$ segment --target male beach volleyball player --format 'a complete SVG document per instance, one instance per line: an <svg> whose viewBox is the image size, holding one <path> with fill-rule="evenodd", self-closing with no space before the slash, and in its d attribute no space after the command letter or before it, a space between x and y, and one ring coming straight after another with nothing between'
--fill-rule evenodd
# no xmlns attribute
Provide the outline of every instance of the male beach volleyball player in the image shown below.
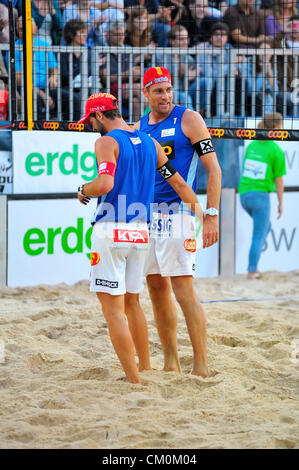
<svg viewBox="0 0 299 470"><path fill-rule="evenodd" d="M190 214L186 214L181 198L163 180L160 175L156 174L154 202L160 205L164 203L177 205L177 214L154 214L151 230L150 254L147 269L147 282L153 306L157 327L164 353L164 370L181 372L178 354L176 337L177 317L175 305L171 295L171 287L184 314L193 349L194 358L192 374L208 377L206 346L206 320L204 311L196 294L193 284L196 244L194 217ZM218 241L218 211L221 188L221 172L208 130L201 116L196 112L173 104L171 77L167 69L163 67L152 67L145 72L143 79L143 92L151 110L149 114L142 117L134 127L148 134L159 142L173 165L192 188L196 191L196 181L198 156L208 173L207 190L207 209L204 216L203 231L203 247L209 247ZM164 220L168 217L168 223Z"/></svg>
<svg viewBox="0 0 299 470"><path fill-rule="evenodd" d="M86 102L85 115L79 122L89 122L95 132L100 132L102 136L94 142L98 168L98 176L92 181L78 187L78 197L81 203L87 204L91 197L98 197L98 203L93 219L90 290L96 292L108 325L111 340L129 382L140 383L140 370L150 369L147 325L144 314L139 304L138 294L142 291L145 265L148 251L148 231L147 224L150 219L150 208L154 195L154 186L156 169L171 186L190 207L197 216L202 220L202 212L195 194L169 162L160 145L146 134L127 125L119 112L116 97L107 93L98 93L91 96ZM135 347L139 360L139 371L135 359ZM125 313L128 319L128 325L125 319Z"/></svg>

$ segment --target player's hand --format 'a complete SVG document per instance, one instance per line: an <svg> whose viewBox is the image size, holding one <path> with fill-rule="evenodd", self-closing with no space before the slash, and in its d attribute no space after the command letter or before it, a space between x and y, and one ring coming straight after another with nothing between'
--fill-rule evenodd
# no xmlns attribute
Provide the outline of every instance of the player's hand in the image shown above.
<svg viewBox="0 0 299 470"><path fill-rule="evenodd" d="M204 216L203 231L203 248L205 248L209 247L218 242L219 238L218 220L218 216L213 216L206 215Z"/></svg>
<svg viewBox="0 0 299 470"><path fill-rule="evenodd" d="M80 202L81 203L85 205L86 205L90 202L90 198L87 196L83 196L79 194L78 193L78 198Z"/></svg>

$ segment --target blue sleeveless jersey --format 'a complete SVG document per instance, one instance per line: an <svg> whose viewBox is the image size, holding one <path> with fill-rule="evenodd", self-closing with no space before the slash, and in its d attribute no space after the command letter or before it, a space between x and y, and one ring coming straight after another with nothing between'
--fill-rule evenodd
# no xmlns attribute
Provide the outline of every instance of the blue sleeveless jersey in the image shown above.
<svg viewBox="0 0 299 470"><path fill-rule="evenodd" d="M98 198L98 203L96 211L91 222L93 224L98 221L114 221L129 222L134 220L148 222L150 221L150 206L153 201L154 195L154 190L155 176L157 164L157 151L153 140L146 134L137 130L133 132L122 130L113 130L105 135L115 138L119 146L119 153L116 170L114 178L114 186L112 190L106 194Z"/></svg>
<svg viewBox="0 0 299 470"><path fill-rule="evenodd" d="M197 154L190 142L183 132L181 126L182 115L187 108L176 105L170 115L162 121L156 124L148 124L149 115L143 116L140 121L140 130L146 133L157 140L163 148L166 155L176 169L192 189L196 192L197 176L197 172L199 159ZM155 179L155 187L154 202L159 204L165 202L168 204L177 203L182 203L180 198L167 181L166 182L157 171Z"/></svg>

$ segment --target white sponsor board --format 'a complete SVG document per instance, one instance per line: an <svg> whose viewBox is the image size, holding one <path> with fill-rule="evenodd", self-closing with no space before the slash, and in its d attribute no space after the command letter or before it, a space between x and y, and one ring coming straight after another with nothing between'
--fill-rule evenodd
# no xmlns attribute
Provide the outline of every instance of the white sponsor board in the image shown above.
<svg viewBox="0 0 299 470"><path fill-rule="evenodd" d="M8 286L25 286L43 284L52 284L63 283L72 284L84 279L89 279L90 265L90 238L92 229L90 223L91 218L96 206L96 199L94 199L86 206L81 205L77 199L67 199L8 200ZM201 250L197 253L196 272L196 277L209 277L218 275L218 244L213 247ZM199 196L201 202L206 198Z"/></svg>
<svg viewBox="0 0 299 470"><path fill-rule="evenodd" d="M93 180L97 175L96 159L94 151L94 146L95 140L99 137L98 133L63 132L57 131L53 132L41 131L18 131L13 133L13 167L14 175L13 190L14 194L57 193L63 193L76 192L80 183L84 183Z"/></svg>
<svg viewBox="0 0 299 470"><path fill-rule="evenodd" d="M265 244L258 267L262 271L276 270L277 271L287 271L299 269L299 218L298 214L299 198L299 192L286 192L284 196L283 206L284 210L281 218L277 220L277 210L278 202L276 193L271 193L271 221L272 227ZM246 273L248 265L248 258L251 242L253 224L252 219L241 206L239 193L237 194L236 213L236 273Z"/></svg>
<svg viewBox="0 0 299 470"><path fill-rule="evenodd" d="M95 207L96 200L91 201L88 206L84 206L75 198L70 199L26 200L12 200L8 202L8 286L24 286L29 285L66 283L71 284L81 280L89 278L90 255L90 240L91 230L90 219Z"/></svg>
<svg viewBox="0 0 299 470"><path fill-rule="evenodd" d="M195 267L195 278L212 277L217 277L219 273L219 242L207 248L202 248L202 243L197 235L197 247ZM206 195L197 195L198 199L204 211L206 208L206 203L207 199Z"/></svg>
<svg viewBox="0 0 299 470"><path fill-rule="evenodd" d="M298 187L299 183L299 142L288 142L279 139L275 141L281 148L285 152L286 164L286 169L287 173L284 177L284 183L286 187ZM284 119L284 129L299 129L299 120L297 119L292 120L288 119ZM253 141L250 140L245 140L245 144L243 148L243 151L241 150L240 168L242 169L242 165L247 146ZM255 120L248 119L244 125L248 128L255 128L260 121L259 120L255 121Z"/></svg>

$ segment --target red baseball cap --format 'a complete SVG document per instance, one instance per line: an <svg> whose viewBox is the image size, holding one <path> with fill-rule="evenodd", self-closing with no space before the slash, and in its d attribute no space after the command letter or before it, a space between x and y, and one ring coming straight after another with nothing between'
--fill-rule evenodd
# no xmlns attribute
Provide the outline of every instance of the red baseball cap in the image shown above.
<svg viewBox="0 0 299 470"><path fill-rule="evenodd" d="M89 118L90 114L97 112L101 112L119 108L118 107L117 99L112 95L108 93L95 93L89 97L86 103L85 108L85 115L77 123L89 123Z"/></svg>
<svg viewBox="0 0 299 470"><path fill-rule="evenodd" d="M154 84L160 83L163 82L167 82L171 84L171 78L170 74L166 68L164 67L152 67L147 70L146 71L143 77L143 87L147 88Z"/></svg>

